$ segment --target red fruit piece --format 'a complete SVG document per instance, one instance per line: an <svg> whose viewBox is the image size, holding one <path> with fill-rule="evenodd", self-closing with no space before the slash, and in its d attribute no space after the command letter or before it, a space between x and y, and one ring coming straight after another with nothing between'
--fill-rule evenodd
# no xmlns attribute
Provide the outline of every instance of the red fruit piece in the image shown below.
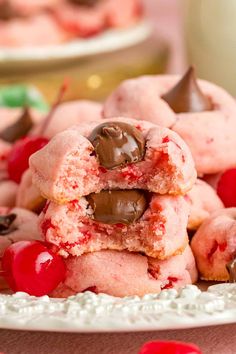
<svg viewBox="0 0 236 354"><path fill-rule="evenodd" d="M66 267L62 258L48 249L44 243L39 241L19 241L9 246L5 251L2 260L2 267L4 274L3 275L9 286L14 291L22 291L35 296L41 296L49 294L58 286L60 282L64 280L66 275Z"/></svg>
<svg viewBox="0 0 236 354"><path fill-rule="evenodd" d="M221 176L218 182L217 187L217 192L219 196L223 202L226 208L227 207L236 207L236 168L232 169L230 169L224 172Z"/></svg>
<svg viewBox="0 0 236 354"><path fill-rule="evenodd" d="M201 354L200 350L196 345L188 343L172 341L167 342L161 341L152 341L154 342L149 342L145 344L144 345L141 349L139 353L140 354Z"/></svg>
<svg viewBox="0 0 236 354"><path fill-rule="evenodd" d="M42 148L47 144L49 140L43 137L26 137L17 141L13 146L8 157L8 170L9 178L17 183L20 183L23 173L28 169L29 165L29 157L34 153Z"/></svg>

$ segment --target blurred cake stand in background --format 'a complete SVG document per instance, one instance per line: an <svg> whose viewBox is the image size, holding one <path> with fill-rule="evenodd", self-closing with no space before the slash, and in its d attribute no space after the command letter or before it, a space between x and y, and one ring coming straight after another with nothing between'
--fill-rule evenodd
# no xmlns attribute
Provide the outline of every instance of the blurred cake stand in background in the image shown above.
<svg viewBox="0 0 236 354"><path fill-rule="evenodd" d="M55 97L55 92L61 84L65 77L70 78L70 88L67 93L65 99L68 100L79 98L87 98L100 100L104 98L118 83L127 78L135 77L144 74L153 74L162 73L165 69L167 61L168 53L167 47L152 37L152 30L150 24L146 21L142 21L126 29L114 29L103 33L88 39L80 39L54 46L50 46L29 48L0 48L0 85L12 83L23 83L36 85L51 102Z"/></svg>

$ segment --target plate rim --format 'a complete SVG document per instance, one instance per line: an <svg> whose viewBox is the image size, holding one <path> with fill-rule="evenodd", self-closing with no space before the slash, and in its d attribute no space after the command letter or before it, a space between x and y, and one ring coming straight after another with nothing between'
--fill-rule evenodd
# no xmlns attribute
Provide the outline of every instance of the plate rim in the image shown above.
<svg viewBox="0 0 236 354"><path fill-rule="evenodd" d="M13 63L32 62L45 62L53 60L62 60L79 58L83 58L89 56L93 56L97 54L102 54L117 50L126 48L139 43L143 41L149 37L152 31L150 23L146 20L142 20L137 23L125 29L111 29L88 39L77 39L69 42L56 45L32 47L14 48L0 47L0 65Z"/></svg>
<svg viewBox="0 0 236 354"><path fill-rule="evenodd" d="M47 296L36 298L24 293L18 293L11 295L0 294L0 329L34 331L76 333L110 333L131 332L152 331L175 330L236 323L236 284L221 283L209 287L207 291L202 291L195 285L188 285L178 291L171 289L165 290L158 294L149 294L142 297L135 296L123 298L117 298L103 294L96 295L90 292L82 293L63 299L52 299Z"/></svg>

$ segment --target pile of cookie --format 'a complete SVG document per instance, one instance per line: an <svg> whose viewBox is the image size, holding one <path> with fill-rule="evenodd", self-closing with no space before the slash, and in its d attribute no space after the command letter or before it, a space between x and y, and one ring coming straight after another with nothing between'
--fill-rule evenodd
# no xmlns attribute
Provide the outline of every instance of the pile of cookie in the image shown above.
<svg viewBox="0 0 236 354"><path fill-rule="evenodd" d="M234 153L236 142L236 104L233 98L222 89L211 83L196 79L194 69L190 68L182 78L178 76L148 76L123 82L108 98L102 106L91 102L82 102L59 105L50 117L42 120L30 132L30 139L47 139L43 148L35 148L29 160L29 169L24 169L17 186L17 205L38 212L39 236L47 243L42 246L36 240L35 249L30 240L31 253L37 258L46 248L49 256L55 258L53 286L43 287L30 292L36 295L46 293L60 298L88 290L98 293L105 293L116 296L141 295L171 288L177 288L196 282L198 275L204 280L236 281L236 240L234 230L235 226L236 204L236 157ZM3 220L8 218L4 231L10 240L15 232L10 210L2 214ZM12 284L12 265L7 264L4 269L8 276L8 283ZM13 290L25 290L18 281L14 280ZM36 259L30 260L27 267L32 270L35 266ZM14 243L15 254L23 251ZM72 105L70 113L62 106ZM28 281L35 279L30 272Z"/></svg>

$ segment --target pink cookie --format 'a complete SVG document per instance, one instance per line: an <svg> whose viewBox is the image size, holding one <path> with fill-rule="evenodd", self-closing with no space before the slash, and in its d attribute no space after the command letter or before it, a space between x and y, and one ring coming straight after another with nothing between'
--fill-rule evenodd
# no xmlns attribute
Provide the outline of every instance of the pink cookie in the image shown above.
<svg viewBox="0 0 236 354"><path fill-rule="evenodd" d="M229 280L229 274L225 266L235 257L236 253L236 208L229 208L220 210L212 214L200 227L192 239L191 245L196 261L202 279L206 280L223 281Z"/></svg>
<svg viewBox="0 0 236 354"><path fill-rule="evenodd" d="M0 47L24 47L28 46L33 47L38 46L42 46L60 43L68 39L68 35L63 30L57 23L51 14L46 13L37 15L27 18L16 18L9 21L0 21Z"/></svg>
<svg viewBox="0 0 236 354"><path fill-rule="evenodd" d="M16 200L16 206L19 207L27 209L33 211L37 213L41 212L46 202L46 200L41 196L39 191L32 183L32 176L30 171L29 169L25 171L23 175L17 191Z"/></svg>
<svg viewBox="0 0 236 354"><path fill-rule="evenodd" d="M16 196L18 188L18 186L14 181L8 180L2 180L4 181L0 181L0 206L10 207L14 207L16 203Z"/></svg>
<svg viewBox="0 0 236 354"><path fill-rule="evenodd" d="M58 5L58 0L28 0L24 1L20 0L11 0L11 5L14 10L21 15L26 16L28 16L38 12L44 10L52 9L53 7ZM5 1L3 0L0 1L1 4L1 1Z"/></svg>
<svg viewBox="0 0 236 354"><path fill-rule="evenodd" d="M65 297L89 290L98 293L103 293L114 296L120 297L137 295L142 296L149 293L159 293L161 290L173 288L178 289L192 283L197 282L197 272L193 255L188 246L182 254L175 256L165 261L161 261L138 254L124 251L120 252L116 251L104 251L89 253L80 257L71 257L66 260L67 270L67 277L64 283L59 285L52 295L54 297Z"/></svg>
<svg viewBox="0 0 236 354"><path fill-rule="evenodd" d="M54 13L59 23L65 31L72 33L74 35L81 37L86 37L94 35L105 29L112 27L125 27L131 25L140 17L141 9L139 0L120 0L118 3L117 0L103 0L92 6L81 6L76 4L71 1L62 1L60 5L54 8Z"/></svg>
<svg viewBox="0 0 236 354"><path fill-rule="evenodd" d="M104 118L121 115L139 119L144 119L171 128L181 136L189 146L196 164L196 168L199 175L217 173L220 171L236 166L236 156L234 152L236 149L236 101L225 90L213 84L199 79L197 82L202 92L212 105L212 110L193 112L179 113L175 113L168 104L162 97L164 95L175 86L180 79L180 76L172 76L165 75L157 76L143 77L123 82L111 95L105 103L103 112Z"/></svg>
<svg viewBox="0 0 236 354"><path fill-rule="evenodd" d="M34 183L44 197L59 203L64 203L95 192L99 192L103 189L146 189L153 192L163 194L183 194L190 190L195 181L196 173L190 151L182 140L177 134L169 130L144 121L140 121L124 118L114 118L106 121L107 128L98 128L99 124L97 122L81 124L57 135L41 150L30 156L30 166ZM87 138L96 129L106 130L110 128L120 132L124 142L122 146L113 148L114 138L106 140L109 145L104 148L103 156L95 156L95 148ZM113 168L104 168L98 160L105 159L111 160L111 155L117 160L124 160ZM116 126L120 124L128 126L140 137L136 138ZM137 161L128 164L124 161ZM132 149L132 158L126 156L131 154ZM137 143L137 148L132 146ZM138 145L143 144L142 149Z"/></svg>
<svg viewBox="0 0 236 354"><path fill-rule="evenodd" d="M195 230L201 225L203 221L209 217L211 213L215 211L224 207L223 203L217 195L215 191L212 187L202 180L198 179L191 190L190 190L186 196L186 200L190 202L190 215L188 223L188 230Z"/></svg>
<svg viewBox="0 0 236 354"><path fill-rule="evenodd" d="M38 228L38 222L37 224L38 219L37 215L27 210L19 208L12 208L14 209L4 207L0 207L0 255L1 258L5 249L11 244L18 241L25 240L29 240L40 239ZM1 220L2 216L9 216L8 220Z"/></svg>
<svg viewBox="0 0 236 354"><path fill-rule="evenodd" d="M101 104L92 101L80 100L79 101L75 101L63 103L58 107L53 115L52 119L43 134L46 137L50 139L55 135L72 126L78 124L82 122L95 121L101 119L101 114L102 108ZM43 124L42 122L32 130L32 134L35 135L39 134Z"/></svg>
<svg viewBox="0 0 236 354"><path fill-rule="evenodd" d="M0 107L0 114L1 118L0 123L0 137L1 137L4 131L8 128L17 123L22 116L24 112L24 109L20 108L16 108ZM45 114L32 108L28 110L33 126L34 125L36 125L40 123L44 118ZM1 138L1 140L5 139Z"/></svg>
<svg viewBox="0 0 236 354"><path fill-rule="evenodd" d="M140 214L136 214L134 219L124 220L125 215L132 213L132 208L138 210L141 204L137 204L133 207L135 200L133 193L126 197L121 191L118 191L117 204L115 204L115 198L111 201L102 194L102 204L95 200L95 208L92 207L91 199L82 198L78 201L73 201L65 205L58 205L51 202L47 204L40 218L40 225L43 236L47 242L53 244L61 255L66 256L70 255L79 256L84 253L98 251L105 249L126 250L133 252L142 252L149 256L161 259L165 259L173 255L181 253L187 244L186 230L189 212L189 205L182 196L162 196L153 194L142 209ZM99 219L98 208L102 211L102 218ZM103 204L110 204L110 208ZM142 198L139 193L138 198Z"/></svg>

